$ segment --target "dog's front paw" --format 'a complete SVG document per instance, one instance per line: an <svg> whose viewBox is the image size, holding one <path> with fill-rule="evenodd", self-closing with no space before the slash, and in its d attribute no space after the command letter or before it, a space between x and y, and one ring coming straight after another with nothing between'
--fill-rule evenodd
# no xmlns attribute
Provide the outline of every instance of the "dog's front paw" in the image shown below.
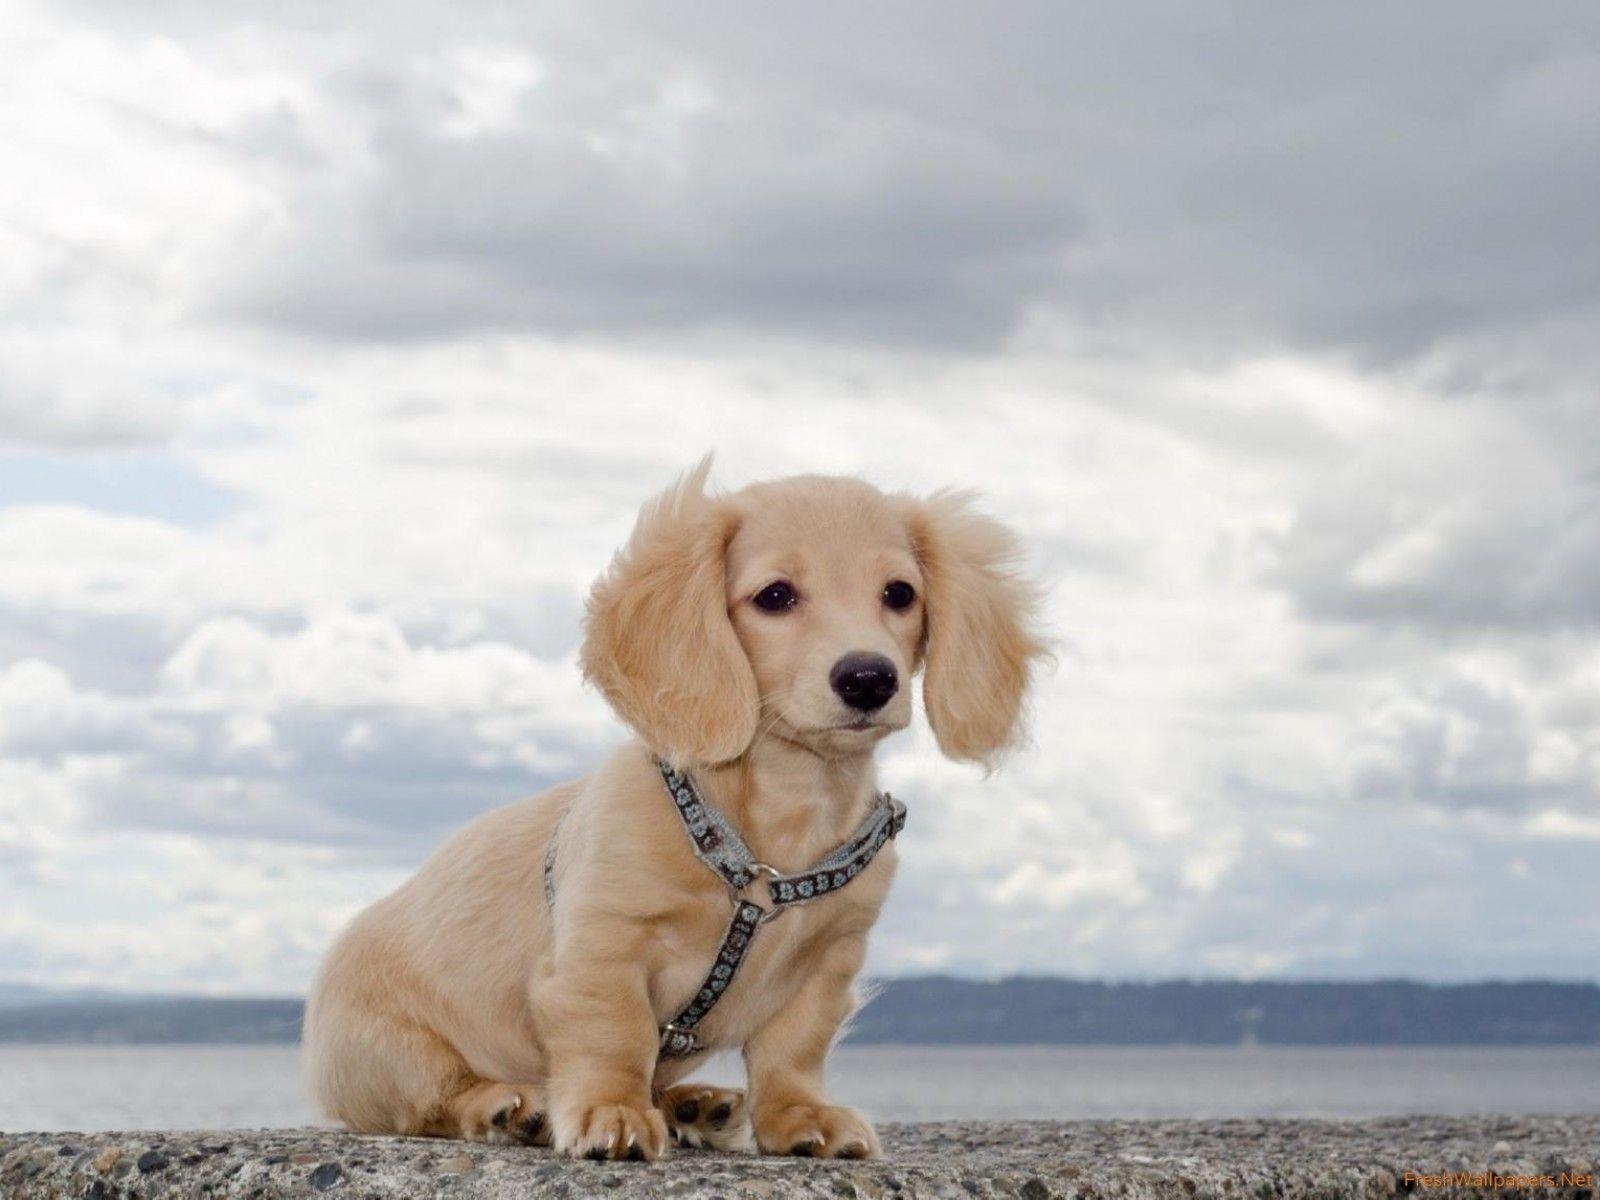
<svg viewBox="0 0 1600 1200"><path fill-rule="evenodd" d="M876 1134L864 1116L852 1109L836 1106L796 1104L755 1112L754 1125L758 1147L763 1153L834 1158L865 1158L878 1156L881 1152Z"/></svg>
<svg viewBox="0 0 1600 1200"><path fill-rule="evenodd" d="M651 1161L666 1155L668 1143L667 1124L661 1111L655 1108L640 1108L625 1104L596 1104L576 1107L569 1118L558 1122L555 1138L555 1148L570 1157Z"/></svg>

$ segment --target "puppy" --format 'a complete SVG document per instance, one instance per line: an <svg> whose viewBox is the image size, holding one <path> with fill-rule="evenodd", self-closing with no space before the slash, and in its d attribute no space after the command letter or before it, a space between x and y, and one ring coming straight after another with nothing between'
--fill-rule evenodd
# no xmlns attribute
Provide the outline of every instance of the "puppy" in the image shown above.
<svg viewBox="0 0 1600 1200"><path fill-rule="evenodd" d="M1031 670L1042 650L1031 629L1034 590L1013 571L1015 541L960 494L886 495L853 478L798 477L708 496L709 459L643 510L630 540L592 590L581 657L584 673L637 735L591 775L481 817L450 839L409 882L359 915L326 957L308 1004L304 1040L309 1089L329 1116L358 1131L546 1144L573 1156L657 1159L671 1141L843 1158L878 1154L878 1138L862 1114L831 1103L823 1086L824 1058L855 1003L852 988L894 869L893 845L847 870L833 853L867 824L881 844L893 803L875 792L873 749L912 717L911 677L922 669L928 722L947 757L990 765L1017 738ZM730 980L675 1052L667 1043L738 939L730 914L756 918ZM708 824L699 803L720 816L711 843L743 842L761 875L736 893L702 846ZM742 1049L747 1092L682 1082L711 1049ZM809 870L822 859L841 864L807 904L778 905L776 877Z"/></svg>

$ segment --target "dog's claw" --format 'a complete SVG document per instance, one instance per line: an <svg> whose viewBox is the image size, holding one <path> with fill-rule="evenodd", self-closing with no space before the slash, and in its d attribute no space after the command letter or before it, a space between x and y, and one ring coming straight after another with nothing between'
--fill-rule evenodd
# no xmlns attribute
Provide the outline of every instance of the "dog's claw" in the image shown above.
<svg viewBox="0 0 1600 1200"><path fill-rule="evenodd" d="M485 1083L464 1093L455 1114L460 1123L455 1135L465 1139L502 1143L510 1141L530 1140L542 1128L543 1114L536 1110L540 1106L539 1093L529 1085ZM537 1122L530 1131L529 1121Z"/></svg>

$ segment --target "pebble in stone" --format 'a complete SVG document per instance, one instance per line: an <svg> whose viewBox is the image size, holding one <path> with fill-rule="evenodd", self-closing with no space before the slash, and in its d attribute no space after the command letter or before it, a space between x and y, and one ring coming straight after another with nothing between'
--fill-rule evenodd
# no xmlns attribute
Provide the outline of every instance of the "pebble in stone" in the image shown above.
<svg viewBox="0 0 1600 1200"><path fill-rule="evenodd" d="M12 1159L5 1173L9 1178L20 1181L31 1179L43 1169L41 1165L35 1158L20 1155Z"/></svg>
<svg viewBox="0 0 1600 1200"><path fill-rule="evenodd" d="M140 1174L148 1174L165 1170L169 1165L169 1159L157 1149L150 1149L141 1154L135 1164Z"/></svg>
<svg viewBox="0 0 1600 1200"><path fill-rule="evenodd" d="M324 1162L312 1171L309 1178L309 1182L314 1189L319 1192L327 1191L337 1186L343 1181L344 1173L340 1164L336 1162Z"/></svg>

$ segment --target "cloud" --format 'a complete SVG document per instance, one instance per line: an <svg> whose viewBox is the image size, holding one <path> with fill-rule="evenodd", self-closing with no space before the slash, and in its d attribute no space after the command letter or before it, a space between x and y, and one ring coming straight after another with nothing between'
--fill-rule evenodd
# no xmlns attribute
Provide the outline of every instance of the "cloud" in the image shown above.
<svg viewBox="0 0 1600 1200"><path fill-rule="evenodd" d="M1401 624L1422 622L1462 626L1593 626L1600 609L1600 460L1590 439L1573 435L1563 412L1526 412L1510 405L1423 399L1402 407L1305 496L1293 527L1282 539L1281 579L1313 616Z"/></svg>
<svg viewBox="0 0 1600 1200"><path fill-rule="evenodd" d="M1560 828L1561 812L1593 809L1600 794L1600 737L1594 717L1600 712L1600 659L1591 645L1572 658L1536 664L1519 655L1483 651L1454 653L1426 673L1384 683L1356 726L1350 760L1354 789L1376 799L1406 799L1439 806L1519 812L1544 811L1551 831Z"/></svg>
<svg viewBox="0 0 1600 1200"><path fill-rule="evenodd" d="M358 177L332 181L313 173L293 207L305 220L272 231L220 293L222 306L235 314L326 336L401 338L492 328L558 332L732 326L858 340L966 347L994 344L1049 281L1081 221L1055 179L992 143L984 132L893 110L843 110L824 104L801 109L753 90L724 95L716 63L675 74L662 63L642 78L588 60L525 58L510 75L527 81L523 93L498 95L493 123L469 116L483 91L481 54L468 46L362 82L382 111L351 100L348 78L322 100L365 129L369 165Z"/></svg>
<svg viewBox="0 0 1600 1200"><path fill-rule="evenodd" d="M63 846L58 859L61 867L11 891L15 902L0 912L0 976L62 985L147 991L294 994L302 989L325 946L365 900L399 883L399 872L370 867L315 850L172 834L114 833L89 844L81 841ZM115 878L115 888L102 890L95 880Z"/></svg>
<svg viewBox="0 0 1600 1200"><path fill-rule="evenodd" d="M158 440L175 428L177 422L164 411L166 404L127 403L126 384L115 386L105 377L111 372L97 373L81 368L65 373L57 362L41 367L26 362L27 358L82 353L82 345L44 339L14 339L23 343L9 362L0 365L0 438L33 445L95 446L133 444Z"/></svg>
<svg viewBox="0 0 1600 1200"><path fill-rule="evenodd" d="M581 688L573 662L547 663L509 645L478 641L457 647L413 646L391 618L331 612L290 633L276 634L240 617L215 619L197 626L159 669L155 690L129 697L76 688L64 672L48 663L27 659L0 672L0 755L49 769L76 795L87 819L113 827L210 833L411 853L482 810L581 771L616 738L602 704Z"/></svg>
<svg viewBox="0 0 1600 1200"><path fill-rule="evenodd" d="M205 131L257 162L255 216L198 293L233 315L327 336L390 340L495 329L553 333L731 329L937 349L982 349L1031 338L1205 355L1281 348L1338 349L1375 363L1411 355L1449 337L1539 324L1591 309L1596 266L1587 220L1600 171L1584 149L1599 131L1600 25L1590 10L1565 4L1523 23L1488 1L1340 14L1252 5L1015 5L1003 20L956 6L890 6L869 19L840 7L729 20L714 7L664 20L646 5L591 4L580 21L554 13L499 14L454 27L430 9L343 40L291 9L260 22L244 65L229 20L163 7L135 16L86 5L90 27L160 28L177 83L218 101ZM205 73L219 58L250 67L219 80ZM148 69L127 49L118 76ZM277 142L236 130L278 129Z"/></svg>
<svg viewBox="0 0 1600 1200"><path fill-rule="evenodd" d="M800 471L858 472L893 490L974 485L1028 545L1062 663L1036 696L1035 747L993 781L940 762L925 730L888 747L882 774L914 810L873 970L1594 975L1591 853L1600 801L1596 529L1594 154L1600 23L1588 7L1428 3L1394 11L1181 4L674 11L624 4L472 12L426 4L332 29L319 7L81 2L9 12L0 112L10 168L0 187L0 975L231 989L300 987L331 931L477 812L591 769L623 733L577 676L581 599L650 493L713 447L724 486Z"/></svg>

